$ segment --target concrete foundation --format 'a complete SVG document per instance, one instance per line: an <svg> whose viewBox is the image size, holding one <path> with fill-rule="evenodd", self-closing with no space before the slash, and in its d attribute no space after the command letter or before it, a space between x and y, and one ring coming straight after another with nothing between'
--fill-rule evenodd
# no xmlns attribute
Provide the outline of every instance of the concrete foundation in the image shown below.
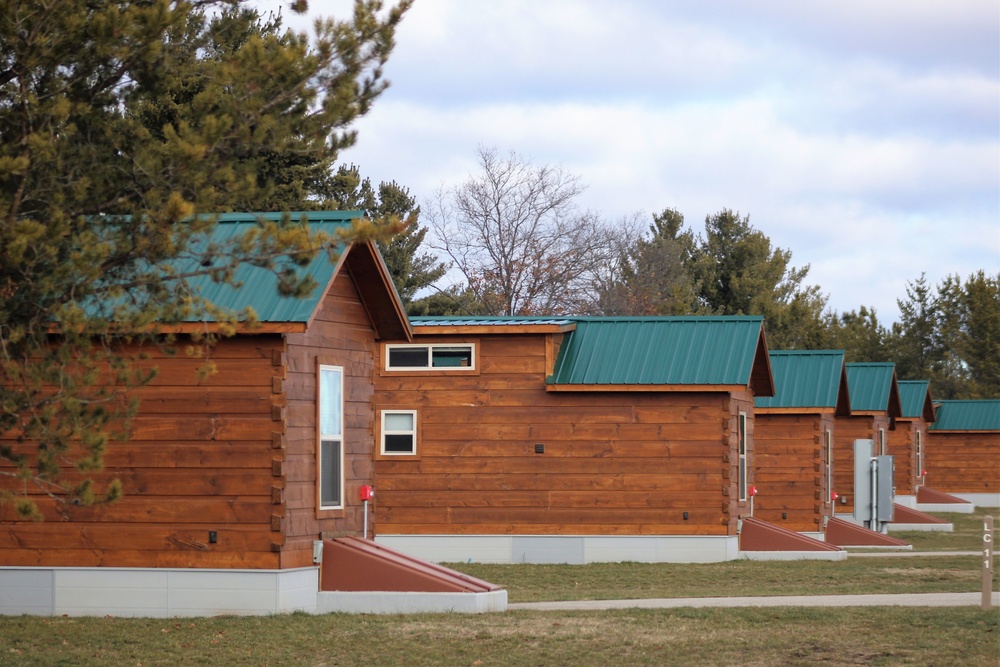
<svg viewBox="0 0 1000 667"><path fill-rule="evenodd" d="M153 617L160 618L230 615L264 615L300 611L308 613L481 613L507 610L507 592L502 590L479 593L343 592L319 592L319 567L279 571L103 568L0 567L0 615Z"/></svg>
<svg viewBox="0 0 1000 667"><path fill-rule="evenodd" d="M318 587L318 568L314 567L280 571L185 569L0 567L0 614L9 615L29 614L36 615L163 617L212 616L221 614L256 615L299 611L315 612Z"/></svg>
<svg viewBox="0 0 1000 667"><path fill-rule="evenodd" d="M435 562L524 563L552 563L581 564L601 562L675 562L680 563L719 562L741 558L737 536L599 536L593 535L571 536L495 535L391 535L381 534L376 537L376 542L404 552L415 557Z"/></svg>
<svg viewBox="0 0 1000 667"><path fill-rule="evenodd" d="M480 593L375 592L322 592L318 593L316 613L408 614L413 613L478 613L503 612L507 610L507 591L499 590Z"/></svg>

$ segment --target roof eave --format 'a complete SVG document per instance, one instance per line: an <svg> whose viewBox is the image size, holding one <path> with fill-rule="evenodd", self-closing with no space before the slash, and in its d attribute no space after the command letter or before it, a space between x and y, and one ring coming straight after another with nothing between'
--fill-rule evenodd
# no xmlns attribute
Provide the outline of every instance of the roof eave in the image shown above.
<svg viewBox="0 0 1000 667"><path fill-rule="evenodd" d="M303 322L291 321L287 322L265 322L249 323L241 322L234 324L211 322L187 322L170 325L160 325L155 328L155 333L168 334L217 334L230 331L239 335L273 334L304 333L307 329L307 323Z"/></svg>
<svg viewBox="0 0 1000 667"><path fill-rule="evenodd" d="M719 392L732 393L746 391L747 387L742 385L679 384L663 384L659 385L649 384L566 384L546 383L545 390L551 392L689 392L693 393L700 392L710 392L715 393Z"/></svg>
<svg viewBox="0 0 1000 667"><path fill-rule="evenodd" d="M765 407L755 406L754 410L755 414L835 414L835 408L828 406L799 406Z"/></svg>
<svg viewBox="0 0 1000 667"><path fill-rule="evenodd" d="M929 387L925 397L922 414L923 413L923 420L928 424L936 422L936 410L934 406Z"/></svg>
<svg viewBox="0 0 1000 667"><path fill-rule="evenodd" d="M837 398L835 416L850 416L851 412L851 405L848 381L847 382L846 362L842 362L841 367L841 375Z"/></svg>
<svg viewBox="0 0 1000 667"><path fill-rule="evenodd" d="M542 334L565 333L576 329L576 323L558 324L537 324L525 323L507 325L483 324L422 325L418 324L412 325L412 331L414 335L476 335L499 334Z"/></svg>
<svg viewBox="0 0 1000 667"><path fill-rule="evenodd" d="M775 393L775 385L763 324L761 324L748 384L755 397L773 397Z"/></svg>
<svg viewBox="0 0 1000 667"><path fill-rule="evenodd" d="M369 240L352 244L344 253L347 257L346 266L356 285L363 305L375 329L377 338L385 340L401 340L412 341L413 331L388 269L374 243Z"/></svg>

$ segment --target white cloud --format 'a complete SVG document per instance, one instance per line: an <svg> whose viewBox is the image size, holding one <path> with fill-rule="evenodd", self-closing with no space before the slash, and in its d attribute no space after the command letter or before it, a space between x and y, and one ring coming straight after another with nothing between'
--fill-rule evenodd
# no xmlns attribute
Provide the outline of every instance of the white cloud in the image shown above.
<svg viewBox="0 0 1000 667"><path fill-rule="evenodd" d="M810 280L830 295L830 304L840 311L873 304L883 318L893 319L906 283L925 272L933 285L946 274L1000 269L1000 5L976 0L841 0L819 4L788 0L694 2L653 0L418 0L401 25L387 74L394 84L359 124L360 144L342 155L374 180L397 180L421 200L442 184L457 184L474 168L477 143L513 150L540 163L560 162L590 185L581 203L612 220L634 211L677 207L697 231L706 215L727 207L751 214L751 222L792 253L795 265L811 264ZM349 1L312 2L313 12L346 15Z"/></svg>

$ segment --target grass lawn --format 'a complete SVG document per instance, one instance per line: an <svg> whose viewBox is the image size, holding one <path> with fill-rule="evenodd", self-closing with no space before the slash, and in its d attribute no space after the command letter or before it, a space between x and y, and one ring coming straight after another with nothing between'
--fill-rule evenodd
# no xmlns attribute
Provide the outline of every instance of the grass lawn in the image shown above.
<svg viewBox="0 0 1000 667"><path fill-rule="evenodd" d="M707 564L623 563L576 565L515 565L449 564L454 568L507 588L510 603L550 600L618 599L771 595L820 595L880 593L965 592L981 590L981 562L977 556L929 556L888 558L852 558L839 562L805 561L734 561ZM1000 582L1000 572L994 567L994 591Z"/></svg>
<svg viewBox="0 0 1000 667"><path fill-rule="evenodd" d="M626 563L579 565L502 565L453 563L448 566L507 588L510 602L529 602L546 600L625 599L669 597L712 597L719 596L950 592L968 592L981 590L982 570L978 555L966 556L908 556L871 558L850 556L842 562L806 561L756 561L742 560L708 564ZM915 551L978 551L982 544L982 510L973 515L951 514L940 516L954 523L954 532L908 532L891 534L912 543ZM993 590L1000 588L1000 568L994 567ZM1000 531L1000 511L994 509L995 531Z"/></svg>
<svg viewBox="0 0 1000 667"><path fill-rule="evenodd" d="M13 667L32 665L221 665L232 666L435 665L505 666L540 665L789 665L1000 665L1000 610L983 611L971 606L959 608L747 608L581 611L522 611L474 616L449 614L388 616L291 614L262 617L227 617L179 619L0 617L0 666ZM932 556L868 558L851 556L846 562L798 561L739 561L709 564L486 565L460 564L456 568L506 587L511 601L668 597L959 591L979 591L981 572L978 556ZM917 550L978 550L982 536L981 512L977 515L950 515L955 533L903 533Z"/></svg>
<svg viewBox="0 0 1000 667"><path fill-rule="evenodd" d="M936 513L933 515L954 524L954 532L894 531L889 534L910 543L916 551L931 551L952 550L975 551L983 546L983 517L988 512L994 517L994 534L1000 533L1000 508L979 508L972 514L944 513Z"/></svg>
<svg viewBox="0 0 1000 667"><path fill-rule="evenodd" d="M224 665L228 666L437 665L460 666L591 665L981 665L995 667L1000 656L1000 613L976 608L891 608L622 610L602 612L516 612L478 616L448 615L371 616L349 615L312 616L299 614L266 617L181 619L47 618L28 617L0 618L0 663L6 666L49 665Z"/></svg>

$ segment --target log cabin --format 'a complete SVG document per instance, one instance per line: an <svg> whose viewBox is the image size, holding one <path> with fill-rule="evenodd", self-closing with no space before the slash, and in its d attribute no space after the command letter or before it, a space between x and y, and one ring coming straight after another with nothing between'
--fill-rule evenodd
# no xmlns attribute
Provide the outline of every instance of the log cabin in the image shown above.
<svg viewBox="0 0 1000 667"><path fill-rule="evenodd" d="M378 542L433 561L521 562L720 561L738 557L738 520L749 513L754 471L754 397L774 394L761 317L471 318L412 318L413 342L385 340L378 347L375 402L378 411L376 457Z"/></svg>
<svg viewBox="0 0 1000 667"><path fill-rule="evenodd" d="M935 420L935 410L930 391L929 380L898 381L902 415L896 419L896 427L888 433L888 453L894 457L896 497L898 503L908 507L915 507L917 490L923 483L924 462L928 428Z"/></svg>
<svg viewBox="0 0 1000 667"><path fill-rule="evenodd" d="M936 401L936 421L928 428L926 451L927 484L937 490L982 507L1000 507L1000 399L948 400Z"/></svg>
<svg viewBox="0 0 1000 667"><path fill-rule="evenodd" d="M141 401L127 441L109 443L102 478L121 478L125 497L112 504L89 507L59 506L42 496L34 496L45 516L44 522L19 521L11 506L0 506L0 613L170 616L221 613L265 613L316 608L318 583L314 546L322 537L365 533L359 487L373 484L374 415L372 403L376 345L381 338L408 343L411 329L384 263L372 243L357 243L341 248L337 260L322 252L304 269L319 285L310 297L294 299L279 297L275 275L268 271L243 264L237 275L244 286L235 288L205 280L191 285L220 306L239 311L251 306L260 318L257 327L244 326L206 351L216 371L203 378L196 371L206 360L153 352L149 363L158 367L156 378L135 392ZM312 229L333 234L361 214L355 211L306 213ZM271 214L225 214L212 233L229 239ZM214 322L191 322L175 327L183 349L184 336L213 328Z"/></svg>
<svg viewBox="0 0 1000 667"><path fill-rule="evenodd" d="M842 514L852 514L854 510L854 476L855 472L854 441L858 439L873 440L873 455L888 455L888 432L894 427L896 419L901 416L901 406L894 362L877 363L846 363L846 373L851 410L850 416L835 416L833 493L838 495L836 512Z"/></svg>
<svg viewBox="0 0 1000 667"><path fill-rule="evenodd" d="M756 489L754 517L788 529L821 539L826 518L835 515L832 494L833 487L835 418L851 415L844 352L837 350L818 351L773 351L769 353L775 384L775 396L755 398L755 471Z"/></svg>

